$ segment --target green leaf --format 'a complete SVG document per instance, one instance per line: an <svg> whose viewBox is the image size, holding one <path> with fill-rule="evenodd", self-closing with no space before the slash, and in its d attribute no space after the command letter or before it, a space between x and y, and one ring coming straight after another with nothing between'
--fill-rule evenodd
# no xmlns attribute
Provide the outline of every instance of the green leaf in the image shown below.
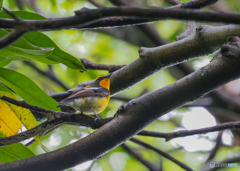
<svg viewBox="0 0 240 171"><path fill-rule="evenodd" d="M50 64L56 64L56 62L47 59L46 57L50 55L53 51L54 48L46 48L40 47L33 45L27 41L23 38L20 38L19 40L12 45L0 51L0 61L19 60L35 60L43 63ZM2 37L8 34L9 34L9 32L5 30L0 29L0 37Z"/></svg>
<svg viewBox="0 0 240 171"><path fill-rule="evenodd" d="M2 147L0 147L0 161L2 164L19 160L35 156L35 155L32 151L22 144L21 143L17 143L15 144L9 145ZM4 134L3 136L0 132L0 137L4 138Z"/></svg>
<svg viewBox="0 0 240 171"><path fill-rule="evenodd" d="M0 61L0 67L3 67L9 64L11 61Z"/></svg>
<svg viewBox="0 0 240 171"><path fill-rule="evenodd" d="M9 90L6 86L1 83L0 84L0 91L9 92L7 93L12 93L13 95L13 92Z"/></svg>
<svg viewBox="0 0 240 171"><path fill-rule="evenodd" d="M10 88L22 97L27 103L38 106L44 108L52 110L58 111L60 110L56 107L58 104L55 100L50 97L44 92L31 80L27 77L15 71L4 68L0 68L0 80Z"/></svg>
<svg viewBox="0 0 240 171"><path fill-rule="evenodd" d="M83 65L80 60L67 53L63 51L48 37L44 34L39 32L32 32L25 34L23 37L29 42L36 46L43 47L54 47L54 49L52 53L48 56L47 57L48 59L65 64L67 66L73 69L78 69L86 71L85 67ZM37 40L39 41L36 41Z"/></svg>
<svg viewBox="0 0 240 171"><path fill-rule="evenodd" d="M46 19L46 18L38 14L30 12L24 11L11 11L11 12L22 19L29 20L42 20ZM0 14L0 18L7 18L12 19L12 17L8 15L5 11L1 11ZM0 1L1 3L1 0Z"/></svg>
<svg viewBox="0 0 240 171"><path fill-rule="evenodd" d="M0 11L1 11L3 0L0 0Z"/></svg>
<svg viewBox="0 0 240 171"><path fill-rule="evenodd" d="M27 41L33 45L34 45L37 47L47 48L51 47L54 48L53 52L48 56L46 57L50 60L62 63L70 68L80 70L86 71L85 67L83 65L80 60L69 54L61 50L49 37L44 34L40 32L34 31L36 32L31 32L24 35L23 38ZM46 19L38 14L25 11L12 11L15 15L23 19L34 20L42 20ZM13 18L4 12L0 12L0 18ZM14 45L20 47L19 44L23 44L17 41ZM24 60L22 59L17 59L20 60Z"/></svg>

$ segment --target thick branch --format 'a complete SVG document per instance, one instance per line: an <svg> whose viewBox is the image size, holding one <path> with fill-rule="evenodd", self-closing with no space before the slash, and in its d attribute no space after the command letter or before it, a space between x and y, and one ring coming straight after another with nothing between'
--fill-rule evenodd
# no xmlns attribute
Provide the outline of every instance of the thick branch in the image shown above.
<svg viewBox="0 0 240 171"><path fill-rule="evenodd" d="M124 90L145 79L156 72L163 69L197 57L206 55L210 54L214 52L226 41L227 37L236 35L240 35L240 27L233 25L216 27L208 26L202 26L198 28L196 33L183 40L154 48L141 48L139 51L141 57L130 64L113 73L111 77L111 93L115 94ZM141 68L141 70L138 69Z"/></svg>
<svg viewBox="0 0 240 171"><path fill-rule="evenodd" d="M76 15L74 16L62 18L54 18L43 20L23 20L20 27L26 31L47 30L51 30L68 29L72 28L81 27L85 29L94 27L92 27L90 22L108 17L117 17L114 21L118 23L114 26L123 26L123 24L118 24L127 20L133 20L127 23L128 26L131 22L134 24L143 24L141 23L167 19L193 20L205 22L220 22L236 24L240 24L240 15L236 14L223 13L213 12L200 11L187 9L172 9L152 8L148 9L144 8L128 7L119 7L117 8L111 8L89 9L83 9L79 11L76 11ZM0 19L0 28L14 28L18 23L11 19ZM103 25L99 25L94 28L101 28L104 26ZM89 23L88 26L80 26L85 23ZM113 26L114 24L110 22L109 26ZM137 22L133 21L137 18ZM104 27L107 27L105 22ZM145 18L142 21L141 18Z"/></svg>
<svg viewBox="0 0 240 171"><path fill-rule="evenodd" d="M214 27L210 26L201 26L194 35L192 35L185 39L158 47L154 48L142 48L142 52L140 49L140 55L144 56L137 59L128 65L114 72L110 78L111 82L111 86L110 90L112 95L116 94L142 81L147 78L151 75L158 71L179 63L196 58L202 56L211 54L220 48L221 45L226 41L227 37L236 35L240 36L240 27L233 25L229 25L227 26ZM68 92L58 93L49 95L58 101L59 101L65 98L71 94L69 90ZM88 85L88 83L85 83L84 86ZM75 88L81 87L83 86L79 86Z"/></svg>
<svg viewBox="0 0 240 171"><path fill-rule="evenodd" d="M9 171L17 169L22 170L26 170L30 168L35 171L40 170L63 170L83 162L97 158L101 156L105 153L111 150L141 131L145 127L156 119L174 109L203 96L211 91L224 84L240 77L240 49L238 44L233 40L229 44L223 47L220 53L218 53L210 63L201 69L170 85L156 91L149 93L131 101L127 104L120 107L114 119L103 126L99 129L88 136L74 143L55 151L30 158L1 165L0 164L0 169Z"/></svg>

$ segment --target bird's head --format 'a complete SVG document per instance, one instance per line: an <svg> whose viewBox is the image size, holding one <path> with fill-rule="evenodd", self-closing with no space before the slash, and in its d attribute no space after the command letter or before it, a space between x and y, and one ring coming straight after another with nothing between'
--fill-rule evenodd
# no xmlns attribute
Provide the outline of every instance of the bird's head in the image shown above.
<svg viewBox="0 0 240 171"><path fill-rule="evenodd" d="M103 75L98 76L92 84L91 88L92 87L96 87L100 86L107 89L108 91L110 87L110 79L109 79L112 73L109 74L105 76Z"/></svg>

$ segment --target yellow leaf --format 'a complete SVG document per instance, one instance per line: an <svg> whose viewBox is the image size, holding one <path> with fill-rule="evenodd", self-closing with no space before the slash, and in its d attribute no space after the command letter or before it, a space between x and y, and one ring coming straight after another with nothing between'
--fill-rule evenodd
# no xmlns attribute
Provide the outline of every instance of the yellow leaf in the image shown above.
<svg viewBox="0 0 240 171"><path fill-rule="evenodd" d="M22 129L22 125L19 119L18 118L7 104L1 101L0 102L0 132L2 132L6 137L11 136L17 134L18 130L21 129Z"/></svg>
<svg viewBox="0 0 240 171"><path fill-rule="evenodd" d="M37 122L35 117L33 115L29 109L24 108L14 105L10 103L6 102L6 103L12 110L22 123L27 129L30 129L36 126L37 126ZM2 91L0 91L0 97L5 96L12 98L16 100L19 100L16 96L10 93Z"/></svg>
<svg viewBox="0 0 240 171"><path fill-rule="evenodd" d="M19 121L21 126L22 126L21 123L28 129L30 129L36 126L37 126L37 122L35 118L29 109L24 108L14 105L10 103L7 102L3 104L5 104L12 112L18 120ZM8 92L0 91L0 97L5 96L12 98L16 100L20 100L13 94ZM51 151L46 148L40 141L39 136L35 136L34 138L36 141L41 147L45 152L48 152ZM17 132L14 134L8 136L15 135ZM1 129L0 127L0 132L2 132ZM3 134L5 135L4 131ZM4 102L0 101L1 102L3 103ZM0 124L1 126L1 121ZM12 128L11 126L10 128Z"/></svg>

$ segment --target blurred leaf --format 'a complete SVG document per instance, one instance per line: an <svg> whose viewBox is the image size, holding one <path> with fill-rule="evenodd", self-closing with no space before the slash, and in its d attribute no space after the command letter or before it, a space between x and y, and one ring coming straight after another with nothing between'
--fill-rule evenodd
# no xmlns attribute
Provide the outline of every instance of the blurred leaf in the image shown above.
<svg viewBox="0 0 240 171"><path fill-rule="evenodd" d="M11 61L0 61L0 67L3 67L9 64Z"/></svg>
<svg viewBox="0 0 240 171"><path fill-rule="evenodd" d="M5 136L9 136L17 134L18 130L21 129L22 129L22 125L20 121L8 105L2 101L0 101L0 132L4 134Z"/></svg>
<svg viewBox="0 0 240 171"><path fill-rule="evenodd" d="M57 109L56 107L58 104L55 100L50 97L44 92L31 80L27 77L19 73L12 70L7 69L3 68L0 68L0 80L18 94L28 103L34 105L44 108L52 110L59 111L58 107Z"/></svg>
<svg viewBox="0 0 240 171"><path fill-rule="evenodd" d="M69 54L61 50L49 37L44 34L40 32L34 31L36 32L31 32L26 34L23 36L26 40L25 41L29 42L37 47L41 47L44 49L43 50L50 47L54 49L52 53L46 57L50 60L54 61L59 62L73 69L76 69L86 71L85 67L83 65L80 60ZM38 14L24 11L14 11L13 13L19 17L23 19L34 20L40 20L47 19ZM0 12L0 18L13 18L4 12ZM19 43L17 40L18 45L23 43ZM36 58L38 59L34 59L39 61L40 59ZM16 60L20 60L22 59L18 59Z"/></svg>
<svg viewBox="0 0 240 171"><path fill-rule="evenodd" d="M2 164L14 161L31 157L35 156L35 155L32 151L22 144L21 143L17 143L15 144L9 145L2 147L0 147L0 161ZM6 136L3 136L0 132L0 137L4 138Z"/></svg>

